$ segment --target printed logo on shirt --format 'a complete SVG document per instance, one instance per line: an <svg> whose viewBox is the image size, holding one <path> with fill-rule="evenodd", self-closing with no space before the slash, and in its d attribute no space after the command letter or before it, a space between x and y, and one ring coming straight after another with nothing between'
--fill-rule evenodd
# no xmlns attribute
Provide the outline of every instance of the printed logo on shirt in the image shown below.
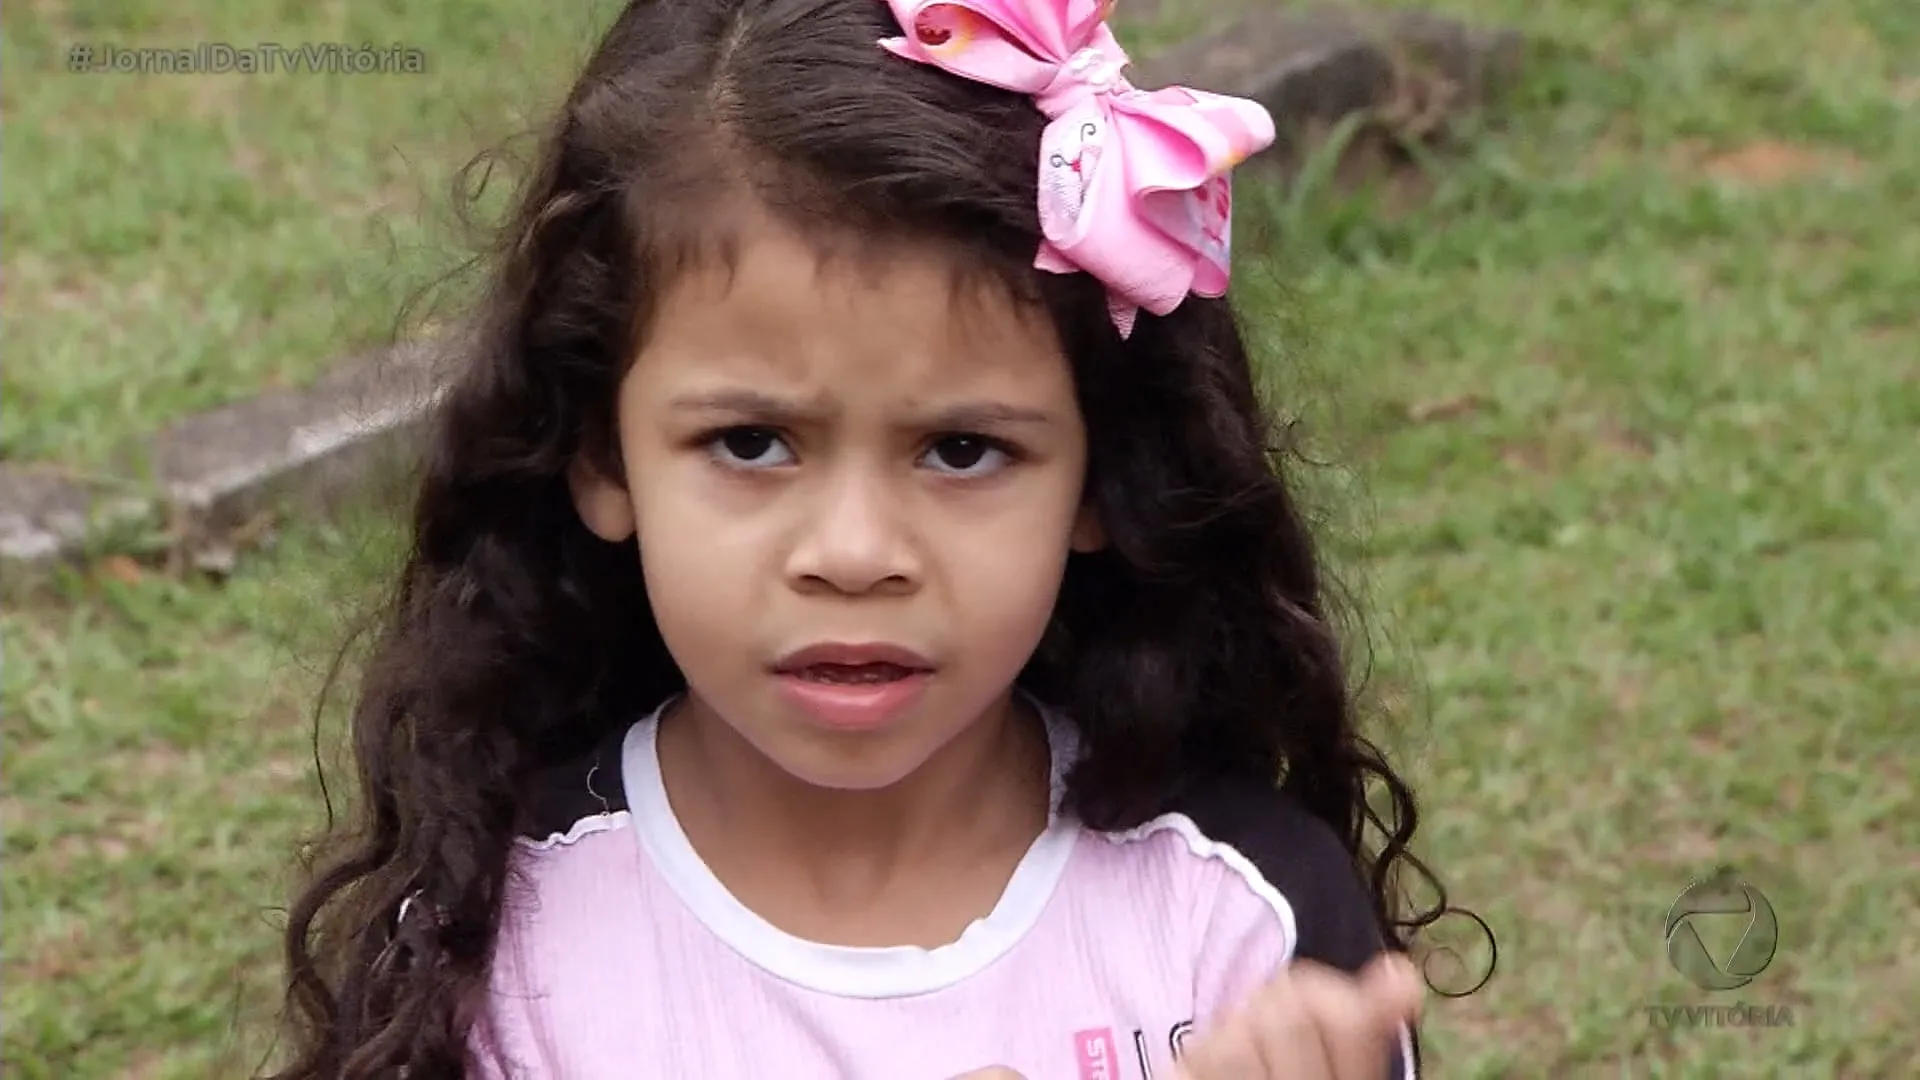
<svg viewBox="0 0 1920 1080"><path fill-rule="evenodd" d="M1078 1058L1080 1080L1119 1080L1118 1072L1119 1056L1117 1042L1112 1028L1100 1028L1076 1032L1074 1036Z"/></svg>
<svg viewBox="0 0 1920 1080"><path fill-rule="evenodd" d="M1158 1056L1156 1042L1165 1045L1166 1058L1176 1062L1183 1056L1185 1043L1193 1030L1193 1020L1185 1020L1171 1027L1162 1042L1149 1036L1147 1029L1137 1027L1131 1031L1132 1069L1126 1069L1114 1028L1096 1028L1075 1032L1074 1038L1079 1080L1154 1080L1154 1062Z"/></svg>

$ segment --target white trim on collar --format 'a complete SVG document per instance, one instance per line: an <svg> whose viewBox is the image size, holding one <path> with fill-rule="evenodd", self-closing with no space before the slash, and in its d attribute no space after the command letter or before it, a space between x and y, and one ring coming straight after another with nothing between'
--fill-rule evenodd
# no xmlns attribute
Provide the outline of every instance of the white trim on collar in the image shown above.
<svg viewBox="0 0 1920 1080"><path fill-rule="evenodd" d="M885 998L927 993L951 986L986 968L1013 948L1039 920L1063 875L1081 832L1078 823L1057 813L1065 771L1078 747L1074 731L1056 714L1035 702L1046 722L1052 758L1053 812L1048 826L1021 859L993 911L970 925L953 943L931 949L910 946L870 948L827 945L806 940L780 930L740 902L709 869L688 840L668 802L658 760L656 737L659 719L669 701L630 729L623 745L623 773L633 829L643 853L697 919L745 959L780 979L821 992L850 998Z"/></svg>

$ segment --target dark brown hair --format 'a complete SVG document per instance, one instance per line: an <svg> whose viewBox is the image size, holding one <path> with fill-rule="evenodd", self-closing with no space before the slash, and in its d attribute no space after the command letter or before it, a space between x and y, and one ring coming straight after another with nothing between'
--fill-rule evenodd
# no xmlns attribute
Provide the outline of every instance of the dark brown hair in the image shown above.
<svg viewBox="0 0 1920 1080"><path fill-rule="evenodd" d="M1135 826L1190 788L1234 776L1282 786L1344 841L1370 885L1379 924L1396 947L1441 908L1409 911L1399 868L1432 878L1406 850L1417 821L1411 792L1360 730L1317 556L1229 304L1196 298L1118 338L1095 280L1037 272L1036 160L1043 119L1030 100L889 56L875 42L900 30L878 0L636 0L621 11L565 101L492 251L487 284L459 341L459 366L434 415L411 511L409 546L363 670L350 725L359 796L353 825L337 833L292 907L285 940L291 1056L281 1080L463 1076L468 1032L483 1000L515 835L532 773L570 758L685 685L654 625L634 548L600 542L576 518L564 475L579 454L619 476L614 394L664 280L718 239L706 231L735 199L751 198L823 242L943 244L964 270L993 279L1052 312L1072 362L1089 438L1088 490L1110 541L1106 551L1071 557L1056 614L1056 644L1032 660L1021 681L1080 725L1087 757L1070 779L1069 804L1095 830ZM410 896L434 917L396 920Z"/></svg>

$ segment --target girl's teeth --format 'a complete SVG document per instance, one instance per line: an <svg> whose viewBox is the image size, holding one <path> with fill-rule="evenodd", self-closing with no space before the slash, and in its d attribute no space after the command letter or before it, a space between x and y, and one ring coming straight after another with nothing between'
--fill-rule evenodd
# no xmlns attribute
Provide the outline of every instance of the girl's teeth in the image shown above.
<svg viewBox="0 0 1920 1080"><path fill-rule="evenodd" d="M905 670L891 664L877 663L858 665L815 665L804 670L803 677L812 681L855 684L877 683L896 680L906 674Z"/></svg>

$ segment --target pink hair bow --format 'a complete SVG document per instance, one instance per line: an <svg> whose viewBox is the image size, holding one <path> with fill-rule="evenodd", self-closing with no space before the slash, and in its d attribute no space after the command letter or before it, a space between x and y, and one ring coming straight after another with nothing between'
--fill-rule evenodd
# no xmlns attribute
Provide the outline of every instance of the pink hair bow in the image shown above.
<svg viewBox="0 0 1920 1080"><path fill-rule="evenodd" d="M1121 75L1129 60L1106 23L1114 0L888 0L905 35L879 41L890 53L973 80L1031 95L1049 122L1042 137L1038 210L1044 237L1034 266L1053 272L1089 271L1108 286L1110 312L1122 338L1130 335L1139 308L1164 316L1190 293L1212 297L1224 294L1229 278L1231 197L1228 173L1235 165L1274 142L1272 116L1257 102L1178 87L1142 92Z"/></svg>

